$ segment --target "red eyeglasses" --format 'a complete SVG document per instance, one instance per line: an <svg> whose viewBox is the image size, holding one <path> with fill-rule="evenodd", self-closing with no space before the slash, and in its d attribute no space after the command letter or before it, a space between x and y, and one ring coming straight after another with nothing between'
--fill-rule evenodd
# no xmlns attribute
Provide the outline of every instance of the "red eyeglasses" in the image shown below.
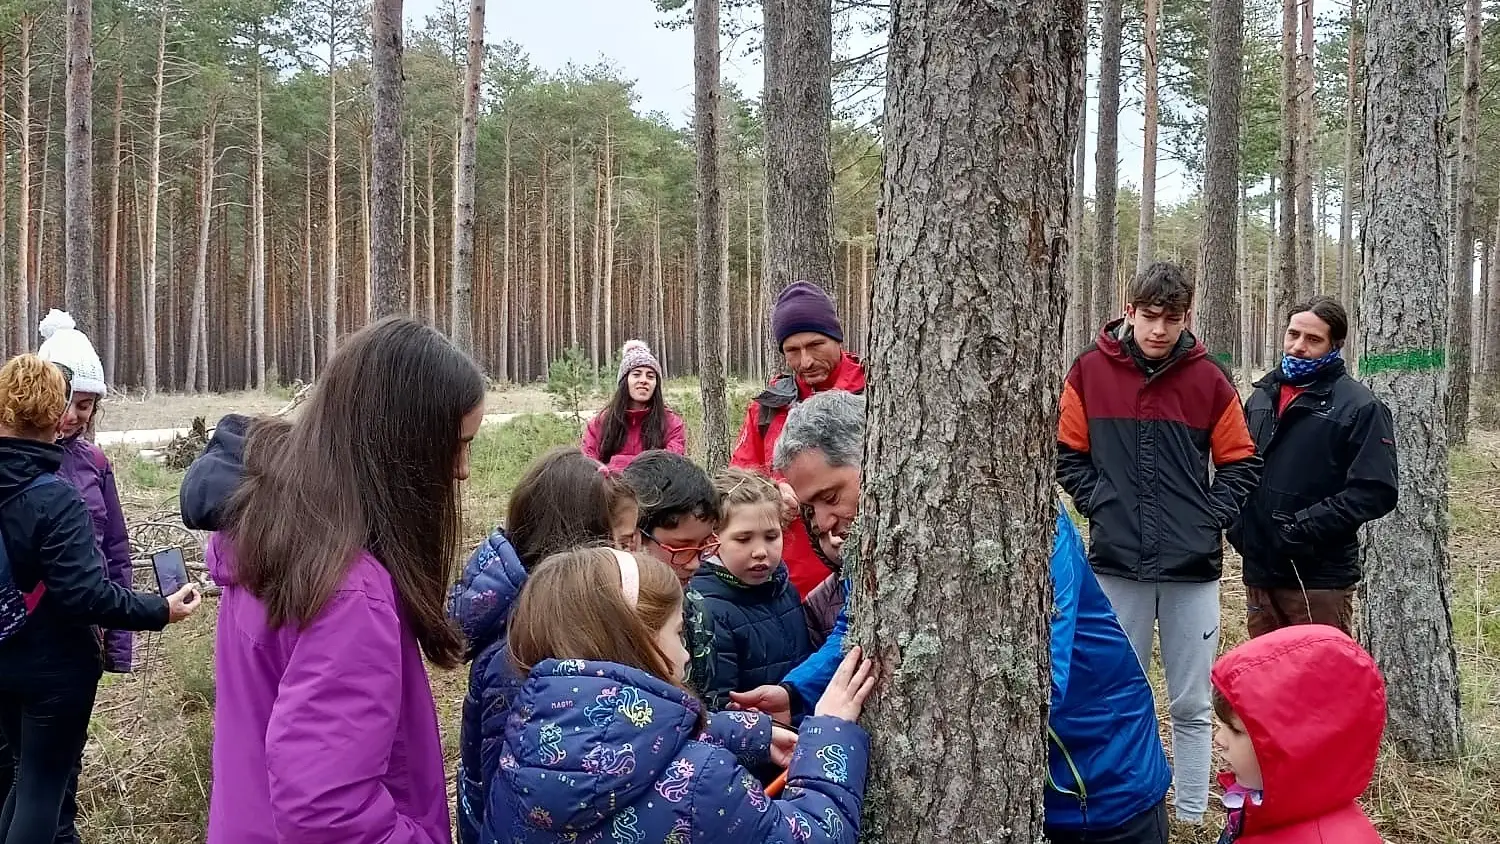
<svg viewBox="0 0 1500 844"><path fill-rule="evenodd" d="M722 544L716 535L712 535L700 546L676 547L667 544L658 539L648 531L641 529L640 533L644 538L656 544L670 555L670 564L674 566L683 566L692 561L695 557L701 560L705 560L715 555Z"/></svg>

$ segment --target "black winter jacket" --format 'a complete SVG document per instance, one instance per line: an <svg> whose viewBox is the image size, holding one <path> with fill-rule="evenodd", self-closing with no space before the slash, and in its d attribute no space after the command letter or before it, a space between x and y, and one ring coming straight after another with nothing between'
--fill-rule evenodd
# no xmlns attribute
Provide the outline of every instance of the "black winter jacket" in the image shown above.
<svg viewBox="0 0 1500 844"><path fill-rule="evenodd" d="M27 593L44 583L46 589L37 607L17 633L0 644L0 672L36 673L75 669L98 670L102 663L101 641L95 626L120 630L160 630L167 626L169 611L165 598L127 590L108 579L95 542L91 518L78 491L66 482L54 482L21 492L0 510L0 529L17 586ZM13 438L0 438L0 501L11 496L41 475L58 472L64 451L57 445Z"/></svg>
<svg viewBox="0 0 1500 844"><path fill-rule="evenodd" d="M703 693L712 710L723 708L731 691L747 691L763 685L776 684L814 651L800 597L790 581L786 565L780 566L766 583L749 587L736 580L716 559L708 561L693 579L692 587L703 595L706 607L714 622L717 661L712 687Z"/></svg>
<svg viewBox="0 0 1500 844"><path fill-rule="evenodd" d="M1288 406L1284 415L1278 413L1283 377L1277 368L1258 382L1245 407L1250 432L1264 461L1261 483L1243 508L1240 519L1228 533L1229 542L1243 555L1245 583L1260 588L1342 589L1356 585L1361 579L1357 528L1390 512L1397 503L1397 458L1392 413L1363 384L1347 375L1342 360L1323 369ZM1293 524L1289 542L1278 522Z"/></svg>

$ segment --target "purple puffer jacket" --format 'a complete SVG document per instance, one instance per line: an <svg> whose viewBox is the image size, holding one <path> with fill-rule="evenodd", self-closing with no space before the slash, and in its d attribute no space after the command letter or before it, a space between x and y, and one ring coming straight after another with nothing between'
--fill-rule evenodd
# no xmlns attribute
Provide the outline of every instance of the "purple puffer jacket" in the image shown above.
<svg viewBox="0 0 1500 844"><path fill-rule="evenodd" d="M132 588L132 571L129 540L111 463L103 451L79 435L58 443L65 451L58 475L80 492L91 516L96 546L103 561L107 575L113 581L127 589ZM105 667L108 671L126 673L131 670L133 654L133 634L129 631L108 630L106 634Z"/></svg>

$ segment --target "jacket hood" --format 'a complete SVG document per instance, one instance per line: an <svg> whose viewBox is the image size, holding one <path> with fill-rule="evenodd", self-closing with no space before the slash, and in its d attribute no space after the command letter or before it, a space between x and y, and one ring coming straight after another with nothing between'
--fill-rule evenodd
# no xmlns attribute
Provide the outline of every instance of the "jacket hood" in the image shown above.
<svg viewBox="0 0 1500 844"><path fill-rule="evenodd" d="M246 416L231 413L220 420L209 439L204 451L191 465L184 477L179 494L179 505L185 526L191 529L213 531L219 529L225 506L243 478L244 470L243 462L245 439L252 420Z"/></svg>
<svg viewBox="0 0 1500 844"><path fill-rule="evenodd" d="M1212 682L1244 724L1261 768L1264 788L1262 804L1246 808L1245 833L1274 829L1316 818L1353 803L1367 789L1373 776L1386 716L1385 684L1371 656L1336 628L1320 625L1303 625L1279 630L1242 644L1225 654L1212 669Z"/></svg>
<svg viewBox="0 0 1500 844"><path fill-rule="evenodd" d="M53 443L46 443L20 438L2 437L0 441L0 499L19 491L40 475L59 472L64 452L62 447Z"/></svg>
<svg viewBox="0 0 1500 844"><path fill-rule="evenodd" d="M559 833L587 831L615 815L620 807L633 805L653 786L666 797L675 789L685 793L693 773L691 763L679 758L685 745L697 736L700 704L692 695L637 669L613 663L578 660L547 660L534 667L515 701L498 767L512 786L519 813L533 825Z"/></svg>
<svg viewBox="0 0 1500 844"><path fill-rule="evenodd" d="M1122 317L1108 323L1101 329L1096 340L1096 346L1107 355L1122 361L1135 363L1126 342L1131 333L1126 319ZM1193 360L1207 356L1206 347L1189 330L1185 328L1178 342L1168 356L1166 364L1175 364L1185 360Z"/></svg>
<svg viewBox="0 0 1500 844"><path fill-rule="evenodd" d="M504 634L509 613L528 576L504 529L495 529L470 556L460 580L450 591L449 617L458 623L469 643L468 653L470 659Z"/></svg>

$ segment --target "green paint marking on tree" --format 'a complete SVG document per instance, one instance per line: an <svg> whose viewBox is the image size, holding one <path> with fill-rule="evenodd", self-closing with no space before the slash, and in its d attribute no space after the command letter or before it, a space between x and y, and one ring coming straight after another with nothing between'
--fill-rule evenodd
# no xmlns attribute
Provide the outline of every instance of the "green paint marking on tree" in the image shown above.
<svg viewBox="0 0 1500 844"><path fill-rule="evenodd" d="M1441 349L1428 349L1377 355L1367 354L1359 359L1359 369L1362 376L1389 371L1419 371L1443 368L1445 364L1445 351Z"/></svg>

